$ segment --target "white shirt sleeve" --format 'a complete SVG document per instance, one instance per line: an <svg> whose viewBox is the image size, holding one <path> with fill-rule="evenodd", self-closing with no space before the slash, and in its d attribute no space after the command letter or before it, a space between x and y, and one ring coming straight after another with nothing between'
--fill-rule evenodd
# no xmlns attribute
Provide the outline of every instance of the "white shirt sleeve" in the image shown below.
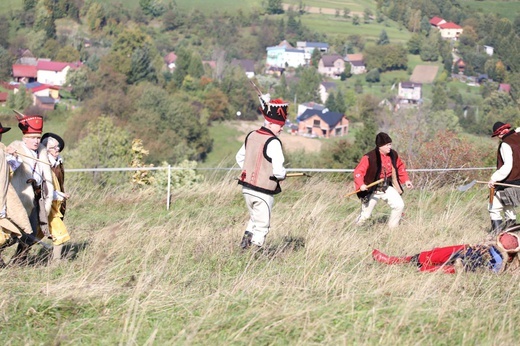
<svg viewBox="0 0 520 346"><path fill-rule="evenodd" d="M510 145L506 143L502 143L500 147L500 154L502 158L504 163L502 167L493 173L491 177L491 180L496 182L504 180L511 172L513 164L513 154L512 149Z"/></svg>
<svg viewBox="0 0 520 346"><path fill-rule="evenodd" d="M6 159L13 172L23 163L21 159L10 154L7 154L6 152Z"/></svg>
<svg viewBox="0 0 520 346"><path fill-rule="evenodd" d="M240 168L242 169L244 164L245 158L246 149L245 151L245 145L243 144L239 150L236 155L236 161Z"/></svg>
<svg viewBox="0 0 520 346"><path fill-rule="evenodd" d="M285 179L286 175L286 170L283 165L285 161L280 141L276 140L269 141L269 143L266 150L267 156L271 158L272 162L273 170L273 174L276 178L281 180Z"/></svg>

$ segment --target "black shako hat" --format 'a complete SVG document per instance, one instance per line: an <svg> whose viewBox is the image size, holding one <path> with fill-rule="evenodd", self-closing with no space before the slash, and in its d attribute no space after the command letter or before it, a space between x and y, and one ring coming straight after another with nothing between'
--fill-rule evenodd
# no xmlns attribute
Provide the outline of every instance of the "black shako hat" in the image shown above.
<svg viewBox="0 0 520 346"><path fill-rule="evenodd" d="M58 141L60 150L61 153L64 150L65 144L64 140L59 136L57 134L51 133L44 133L41 138L41 143L46 146L47 146L48 138L53 138Z"/></svg>
<svg viewBox="0 0 520 346"><path fill-rule="evenodd" d="M392 141L391 137L387 134L383 132L381 132L376 135L376 139L375 142L377 147L381 147L387 144L392 143Z"/></svg>
<svg viewBox="0 0 520 346"><path fill-rule="evenodd" d="M0 134L8 132L11 128L12 127L3 127L1 123L0 124Z"/></svg>

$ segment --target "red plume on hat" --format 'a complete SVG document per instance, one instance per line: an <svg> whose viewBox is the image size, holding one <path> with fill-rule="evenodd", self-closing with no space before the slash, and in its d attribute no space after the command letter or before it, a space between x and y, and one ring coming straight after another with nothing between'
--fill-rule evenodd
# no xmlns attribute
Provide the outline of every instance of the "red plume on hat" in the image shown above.
<svg viewBox="0 0 520 346"><path fill-rule="evenodd" d="M39 115L25 115L18 111L13 110L19 123L18 126L21 130L23 134L41 134L43 127L43 117Z"/></svg>
<svg viewBox="0 0 520 346"><path fill-rule="evenodd" d="M288 102L284 101L281 99L274 99L267 102L262 102L262 107L260 108L264 117L267 121L281 126L285 125L286 120L288 115Z"/></svg>

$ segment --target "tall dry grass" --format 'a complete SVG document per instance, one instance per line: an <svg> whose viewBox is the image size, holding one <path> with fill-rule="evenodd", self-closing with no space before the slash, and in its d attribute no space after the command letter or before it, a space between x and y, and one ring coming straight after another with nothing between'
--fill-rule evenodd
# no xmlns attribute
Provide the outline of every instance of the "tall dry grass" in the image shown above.
<svg viewBox="0 0 520 346"><path fill-rule="evenodd" d="M65 219L73 239L69 246L69 260L55 264L46 264L46 252L36 247L31 252L32 265L0 269L3 290L0 296L0 315L3 319L0 341L7 345L138 345L279 344L288 345L457 344L502 345L515 343L518 337L520 295L517 274L462 273L455 275L419 273L413 266L387 266L372 262L370 254L374 246L390 254L411 254L436 246L479 241L485 237L488 223L486 190L478 186L464 194L451 187L436 191L412 190L403 195L407 205L402 225L392 232L385 227L388 206L381 204L377 207L371 224L362 228L352 227L360 206L356 198L343 198L350 186L329 180L325 174L309 178L291 178L284 182L284 192L276 197L272 226L265 248L260 251L241 251L238 247L248 216L240 191L231 175L219 178L211 177L193 189L174 191L169 212L165 207L164 194L153 191L133 191L123 188L86 192L74 185L73 174L68 175L73 196Z"/></svg>

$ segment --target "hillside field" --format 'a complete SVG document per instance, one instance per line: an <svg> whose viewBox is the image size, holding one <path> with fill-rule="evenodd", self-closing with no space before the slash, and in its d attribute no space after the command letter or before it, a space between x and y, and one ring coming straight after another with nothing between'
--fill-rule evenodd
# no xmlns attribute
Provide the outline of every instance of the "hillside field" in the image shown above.
<svg viewBox="0 0 520 346"><path fill-rule="evenodd" d="M419 187L405 192L405 216L399 229L393 232L384 227L389 208L382 202L374 212L373 223L362 228L352 227L360 206L357 199L343 196L352 189L348 175L313 174L312 178L290 178L283 183L283 192L276 198L271 229L264 251L241 251L238 245L247 220L247 213L239 187L233 179L235 173L208 173L204 182L191 188L174 190L169 211L165 206L165 190L131 190L123 183L117 188L98 189L75 184L75 173L67 173L68 189L72 196L65 220L71 233L69 260L55 264L46 265L47 252L36 246L32 249L29 266L1 268L0 313L3 319L0 343L7 345L250 345L406 345L427 344L512 345L518 340L520 294L518 274L462 273L457 274L421 273L411 265L388 266L373 262L370 255L374 247L393 255L410 254L437 246L479 241L486 237L489 220L486 209L487 189L479 185L461 194L454 185L435 191ZM5 258L13 251L10 247L4 254Z"/></svg>

